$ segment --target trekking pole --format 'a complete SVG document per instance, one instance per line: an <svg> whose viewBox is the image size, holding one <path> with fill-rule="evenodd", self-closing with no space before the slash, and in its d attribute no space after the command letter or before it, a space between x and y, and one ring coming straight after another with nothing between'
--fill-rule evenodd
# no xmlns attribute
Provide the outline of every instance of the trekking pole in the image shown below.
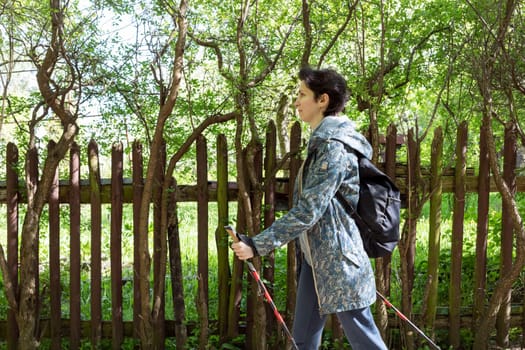
<svg viewBox="0 0 525 350"><path fill-rule="evenodd" d="M388 308L390 308L395 311L395 312L399 318L406 322L420 335L430 344L433 349L437 350L441 350L439 346L437 345L421 330L402 313L393 305L380 293L377 290L376 292L379 297L385 304Z"/></svg>
<svg viewBox="0 0 525 350"><path fill-rule="evenodd" d="M281 326L289 341L290 341L294 350L299 350L297 345L283 318L279 312L268 291L265 285L261 279L254 266L250 261L246 260L245 261L248 267L250 273L257 283L260 290L264 296L265 299L270 305L276 318ZM236 232L232 226L224 226L225 230L229 233L235 243L239 241Z"/></svg>

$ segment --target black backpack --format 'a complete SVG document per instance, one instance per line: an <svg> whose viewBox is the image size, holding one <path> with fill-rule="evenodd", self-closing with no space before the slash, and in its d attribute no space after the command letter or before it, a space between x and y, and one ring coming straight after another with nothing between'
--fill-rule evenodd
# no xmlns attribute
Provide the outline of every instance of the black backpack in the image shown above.
<svg viewBox="0 0 525 350"><path fill-rule="evenodd" d="M381 171L368 159L357 152L354 152L358 158L359 164L360 188L359 198L357 209L354 209L351 204L347 202L344 196L339 191L335 194L347 211L355 221L359 229L365 250L370 258L382 257L392 252L396 246L399 240L400 206L400 191L391 179Z"/></svg>

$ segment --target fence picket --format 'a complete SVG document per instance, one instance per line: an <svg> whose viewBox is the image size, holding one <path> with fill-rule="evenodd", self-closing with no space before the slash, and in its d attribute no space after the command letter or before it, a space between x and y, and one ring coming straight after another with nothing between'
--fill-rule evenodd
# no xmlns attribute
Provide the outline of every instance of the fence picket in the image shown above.
<svg viewBox="0 0 525 350"><path fill-rule="evenodd" d="M419 185L420 177L420 157L418 143L415 134L414 129L410 129L407 134L407 176L405 180L407 209L406 210L406 220L404 226L401 231L400 240L398 247L401 256L403 257L400 262L402 283L402 292L401 309L403 314L408 315L412 314L413 301L412 297L414 278L418 213L420 209L420 198L422 189ZM406 323L401 323L401 328L406 335L405 346L409 349L414 349L414 334Z"/></svg>
<svg viewBox="0 0 525 350"><path fill-rule="evenodd" d="M215 232L215 239L217 247L218 279L218 328L219 338L221 342L226 341L228 332L228 304L230 291L229 260L229 246L228 235L223 227L232 223L229 222L228 193L228 156L227 141L224 133L217 136L217 148L216 152L217 160L217 205L218 225Z"/></svg>
<svg viewBox="0 0 525 350"><path fill-rule="evenodd" d="M142 144L134 140L132 148L132 178L133 190L132 194L133 216L133 232L134 242L138 242L140 235L139 225L140 217L140 208L142 200L143 182L144 171L143 164L143 151ZM141 259L140 258L140 253L138 248L138 244L134 244L133 247L133 336L135 339L139 339L139 319L141 303L140 300L139 275Z"/></svg>
<svg viewBox="0 0 525 350"><path fill-rule="evenodd" d="M428 251L427 286L426 293L427 299L425 304L424 317L425 325L427 329L434 330L438 303L439 267L439 262L441 235L441 214L442 192L442 175L443 153L443 135L442 128L440 127L435 130L431 153L431 166L430 189L431 187L430 201Z"/></svg>
<svg viewBox="0 0 525 350"><path fill-rule="evenodd" d="M293 324L295 310L297 282L297 272L299 267L297 262L295 242L290 242L287 246L287 296L285 320L287 324ZM290 134L290 147L289 151L291 155L290 160L288 183L288 208L293 207L293 192L297 175L302 162L301 150L302 134L301 126L298 121L292 125L292 128Z"/></svg>
<svg viewBox="0 0 525 350"><path fill-rule="evenodd" d="M112 319L112 348L115 350L120 350L124 337L122 307L122 219L123 205L122 196L123 188L123 148L121 143L114 143L112 147L112 159L111 204L111 219L110 242L111 285Z"/></svg>
<svg viewBox="0 0 525 350"><path fill-rule="evenodd" d="M182 349L186 346L187 336L186 317L183 282L183 275L181 257L181 251L179 235L177 204L177 199L176 182L173 177L169 190L169 195L168 210L169 214L168 225L168 230L169 256L172 290L172 294L174 317L174 325L177 349Z"/></svg>
<svg viewBox="0 0 525 350"><path fill-rule="evenodd" d="M88 158L90 193L90 206L91 234L90 238L91 244L90 253L91 251L90 270L91 281L90 286L91 328L91 340L93 348L97 348L101 340L102 334L102 285L101 272L102 268L101 263L101 243L102 221L101 194L101 186L98 145L92 139L88 145Z"/></svg>
<svg viewBox="0 0 525 350"><path fill-rule="evenodd" d="M277 134L276 127L274 122L270 121L267 126L266 137L264 165L265 180L264 195L264 218L263 224L265 228L270 226L275 220L275 199L276 179L275 172L277 165ZM262 275L267 284L267 288L271 295L274 295L274 277L275 255L273 251L264 258L263 271ZM267 303L265 306L266 312L266 330L267 334L274 334L277 330L278 325L275 320L271 306Z"/></svg>
<svg viewBox="0 0 525 350"><path fill-rule="evenodd" d="M165 299L164 295L165 287L165 266L166 262L162 257L166 246L165 241L167 236L161 231L162 201L162 188L165 176L164 176L166 165L166 142L162 141L157 167L153 188L152 200L154 204L153 207L153 269L154 295L156 299L155 304L158 305L158 314L155 310L153 319L154 325L154 344L157 349L164 349L165 327Z"/></svg>
<svg viewBox="0 0 525 350"><path fill-rule="evenodd" d="M58 350L61 348L61 321L62 317L61 308L61 292L62 294L61 279L60 252L60 214L59 191L59 171L57 168L52 184L48 201L49 221L49 260L50 286L50 327L51 349ZM55 143L50 143L47 149L52 149Z"/></svg>
<svg viewBox="0 0 525 350"><path fill-rule="evenodd" d="M501 250L500 276L505 275L511 271L513 260L514 229L512 219L512 209L503 201L502 205ZM511 195L515 196L516 190L516 177L514 172L516 161L516 130L512 127L507 126L505 129L504 148L503 178L510 191ZM496 339L497 345L503 347L508 347L511 315L511 290L509 289L498 314L496 325L497 332Z"/></svg>
<svg viewBox="0 0 525 350"><path fill-rule="evenodd" d="M18 159L19 157L18 150L15 144L9 143L6 150L6 185L7 221L7 264L14 290L18 290L18 246L19 200L19 194L18 190L19 186L18 171ZM15 313L16 311L10 308L7 315L7 346L8 350L17 350L18 330Z"/></svg>
<svg viewBox="0 0 525 350"><path fill-rule="evenodd" d="M247 306L251 308L253 320L253 326L247 329L247 345L252 344L251 349L267 349L268 337L266 333L267 323L266 305L263 298L260 297L260 289L257 283L251 274L248 279L250 282L250 290L248 296L252 304ZM246 161L252 164L251 168L254 172L255 180L256 184L262 183L263 179L263 158L262 145L259 141L247 146ZM263 207L263 196L264 192L257 185L253 185L251 194L253 229L253 235L257 235L261 231L261 227ZM263 258L257 257L251 260L257 271L263 271ZM246 171L245 174L248 175L250 171ZM246 181L249 181L247 177Z"/></svg>
<svg viewBox="0 0 525 350"><path fill-rule="evenodd" d="M397 149L397 130L394 125L390 125L388 129L388 133L386 138L384 156L384 172L395 181L396 147ZM386 256L375 260L376 274L376 287L381 294L390 297L391 258L391 253ZM388 314L387 309L384 303L376 303L376 323L385 342L389 342L390 335L388 331Z"/></svg>
<svg viewBox="0 0 525 350"><path fill-rule="evenodd" d="M70 209L70 349L80 349L81 329L81 275L80 224L80 150L75 142L71 147L70 154L70 201L69 205Z"/></svg>
<svg viewBox="0 0 525 350"><path fill-rule="evenodd" d="M36 147L31 147L27 152L27 169L26 182L27 180L26 188L28 192L28 197L31 195L33 202L39 185L39 180L38 176L39 172L39 164L38 151ZM40 271L39 267L40 263L40 241L35 239L35 245L34 252L39 252L35 258L34 256L34 261L33 271L35 271L35 279L34 290L40 291ZM37 309L41 311L41 300L40 296L37 292L34 296L35 300L34 304ZM21 248L21 255L25 254L23 248ZM38 332L41 330L39 325L36 330Z"/></svg>
<svg viewBox="0 0 525 350"><path fill-rule="evenodd" d="M482 316L485 306L487 274L487 243L489 219L490 172L490 167L488 155L488 138L485 134L487 131L483 126L480 131L480 147L478 179L478 195L476 249L476 259L474 275L475 290L474 291L473 318L472 331L476 330Z"/></svg>
<svg viewBox="0 0 525 350"><path fill-rule="evenodd" d="M462 273L461 269L462 265L463 240L464 226L465 196L466 154L467 152L467 124L464 122L459 125L456 138L457 140L456 148L455 171L455 184L453 208L453 217L451 247L450 282L449 293L449 320L450 324L449 331L449 341L451 346L456 349L460 347L461 311L461 287Z"/></svg>
<svg viewBox="0 0 525 350"><path fill-rule="evenodd" d="M196 144L197 158L197 203L198 221L197 225L198 243L198 271L199 287L198 298L201 327L201 334L199 343L203 349L208 340L209 317L208 298L209 293L208 282L209 271L208 254L208 205L209 197L207 189L208 187L208 176L207 143L205 137L201 135L197 138Z"/></svg>

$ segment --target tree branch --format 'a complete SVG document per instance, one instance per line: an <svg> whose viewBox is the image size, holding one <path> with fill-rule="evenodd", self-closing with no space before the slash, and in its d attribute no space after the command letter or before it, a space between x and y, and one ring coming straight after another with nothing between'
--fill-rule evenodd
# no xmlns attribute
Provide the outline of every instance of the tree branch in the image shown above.
<svg viewBox="0 0 525 350"><path fill-rule="evenodd" d="M337 41L343 32L344 32L348 25L356 8L359 1L360 0L356 0L352 3L348 2L348 12L344 22L339 28L335 35L332 38L327 46L322 53L319 60L318 67L318 68L321 67L324 60L326 56Z"/></svg>

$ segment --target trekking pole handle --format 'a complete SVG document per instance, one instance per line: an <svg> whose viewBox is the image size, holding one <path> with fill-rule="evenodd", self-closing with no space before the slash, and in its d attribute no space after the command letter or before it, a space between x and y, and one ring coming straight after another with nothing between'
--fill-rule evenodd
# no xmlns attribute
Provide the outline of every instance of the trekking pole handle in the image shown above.
<svg viewBox="0 0 525 350"><path fill-rule="evenodd" d="M291 344L293 350L299 350L294 338L287 326L283 318L280 314L267 289L256 270L253 264L249 260L245 260L247 265L250 273L259 286L261 292L265 299L270 305L274 313L274 314L286 335ZM228 225L223 227L232 238L233 242L239 242L239 239L235 230L232 226Z"/></svg>
<svg viewBox="0 0 525 350"><path fill-rule="evenodd" d="M234 243L239 242L239 240L236 233L235 229L232 226L228 225L223 227L228 232Z"/></svg>

